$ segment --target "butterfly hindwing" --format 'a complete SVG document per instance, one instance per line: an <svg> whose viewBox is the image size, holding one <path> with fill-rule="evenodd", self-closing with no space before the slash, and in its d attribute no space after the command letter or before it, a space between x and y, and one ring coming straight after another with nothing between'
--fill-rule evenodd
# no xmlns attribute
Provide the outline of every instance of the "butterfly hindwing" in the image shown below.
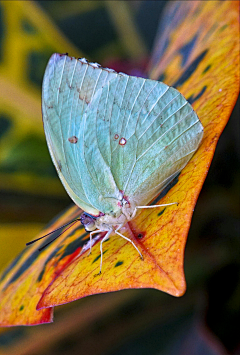
<svg viewBox="0 0 240 355"><path fill-rule="evenodd" d="M202 138L203 128L195 112L183 96L175 89L169 87L163 83L141 78L138 78L120 74L104 86L93 99L86 112L85 129L87 140L93 143L84 149L85 155L89 157L88 166L90 171L93 164L93 152L97 152L97 156L102 157L110 170L119 190L123 190L126 196L130 196L140 205L148 203L158 193L182 170L196 150ZM95 164L95 180L97 184L101 182L102 170L102 164ZM102 189L108 188L103 184Z"/></svg>

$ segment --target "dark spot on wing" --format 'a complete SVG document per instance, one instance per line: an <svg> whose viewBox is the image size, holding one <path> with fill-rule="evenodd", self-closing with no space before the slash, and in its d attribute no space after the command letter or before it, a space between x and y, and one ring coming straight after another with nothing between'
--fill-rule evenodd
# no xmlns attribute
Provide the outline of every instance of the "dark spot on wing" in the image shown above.
<svg viewBox="0 0 240 355"><path fill-rule="evenodd" d="M126 145L127 141L123 136L119 141L119 145L123 146Z"/></svg>
<svg viewBox="0 0 240 355"><path fill-rule="evenodd" d="M69 79L67 77L66 79L66 83L69 89L71 90L73 87L70 83ZM72 58L71 59L72 61Z"/></svg>
<svg viewBox="0 0 240 355"><path fill-rule="evenodd" d="M196 34L191 40L179 49L179 51L182 56L182 64L181 62L182 67L187 63L188 59L189 58L196 43L198 36L198 34Z"/></svg>
<svg viewBox="0 0 240 355"><path fill-rule="evenodd" d="M86 97L84 94L83 96L79 90L80 94L79 92L79 99L86 102L88 105L90 102Z"/></svg>
<svg viewBox="0 0 240 355"><path fill-rule="evenodd" d="M125 262L122 261L118 261L115 265L114 267L116 267L120 266Z"/></svg>
<svg viewBox="0 0 240 355"><path fill-rule="evenodd" d="M24 305L22 305L19 307L19 311L22 311L24 309Z"/></svg>
<svg viewBox="0 0 240 355"><path fill-rule="evenodd" d="M198 66L204 58L208 51L208 48L201 53L200 54L185 70L179 79L171 86L176 87L183 85L191 76L196 70Z"/></svg>
<svg viewBox="0 0 240 355"><path fill-rule="evenodd" d="M62 170L62 165L59 159L58 161L56 161L57 166L59 171L61 172Z"/></svg>
<svg viewBox="0 0 240 355"><path fill-rule="evenodd" d="M179 179L180 173L164 188L158 196L150 205L154 205L158 203L170 190L170 189L176 185Z"/></svg>
<svg viewBox="0 0 240 355"><path fill-rule="evenodd" d="M144 234L143 233L139 233L137 236L138 239L142 239L144 236Z"/></svg>
<svg viewBox="0 0 240 355"><path fill-rule="evenodd" d="M192 95L186 100L191 104L192 104L196 101L203 95L207 88L207 86L204 86L202 89L196 96Z"/></svg>
<svg viewBox="0 0 240 355"><path fill-rule="evenodd" d="M68 138L68 141L71 143L76 144L78 142L78 138L75 136L70 136L72 137Z"/></svg>

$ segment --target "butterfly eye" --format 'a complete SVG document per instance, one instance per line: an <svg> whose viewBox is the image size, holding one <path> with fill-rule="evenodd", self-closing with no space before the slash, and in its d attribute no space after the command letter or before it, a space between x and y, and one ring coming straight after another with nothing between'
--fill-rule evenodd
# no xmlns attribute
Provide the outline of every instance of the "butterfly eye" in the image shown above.
<svg viewBox="0 0 240 355"><path fill-rule="evenodd" d="M94 218L91 216L85 213L82 213L81 217L80 215L80 220L84 227L87 232L90 232L95 230L96 229L95 222L95 218Z"/></svg>

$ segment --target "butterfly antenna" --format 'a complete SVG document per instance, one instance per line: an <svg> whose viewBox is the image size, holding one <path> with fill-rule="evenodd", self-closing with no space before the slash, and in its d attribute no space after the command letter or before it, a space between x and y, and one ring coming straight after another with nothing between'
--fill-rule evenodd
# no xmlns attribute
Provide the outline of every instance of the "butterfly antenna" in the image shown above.
<svg viewBox="0 0 240 355"><path fill-rule="evenodd" d="M41 251L45 248L55 240L59 237L73 225L78 221L78 219L74 221L73 222L73 223L67 228L57 236L49 242L42 247L37 250Z"/></svg>
<svg viewBox="0 0 240 355"><path fill-rule="evenodd" d="M52 231L45 235L34 240L27 243L26 242L26 246L27 246L36 242L39 240L40 240L57 231L70 224L74 224L80 219L77 219L72 221L68 223L67 223L60 227ZM58 237L65 231L71 227L72 226L70 226L55 238L52 240L54 240Z"/></svg>

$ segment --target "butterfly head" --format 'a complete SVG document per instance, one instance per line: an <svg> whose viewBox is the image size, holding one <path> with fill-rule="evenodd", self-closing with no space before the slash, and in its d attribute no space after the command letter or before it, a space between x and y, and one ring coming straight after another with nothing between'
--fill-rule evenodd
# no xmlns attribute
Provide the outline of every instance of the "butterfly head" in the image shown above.
<svg viewBox="0 0 240 355"><path fill-rule="evenodd" d="M93 216L87 213L88 212L83 212L81 216L80 215L80 220L84 227L87 232L91 232L96 229L105 230L109 230L114 225L125 224L129 220L133 218L135 214L135 203L122 194L119 199L112 198L112 209L104 213L100 212L98 216ZM107 198L110 199L110 197Z"/></svg>
<svg viewBox="0 0 240 355"><path fill-rule="evenodd" d="M89 214L85 212L80 216L80 220L84 227L87 232L90 232L95 230L96 228L96 217L92 216Z"/></svg>

